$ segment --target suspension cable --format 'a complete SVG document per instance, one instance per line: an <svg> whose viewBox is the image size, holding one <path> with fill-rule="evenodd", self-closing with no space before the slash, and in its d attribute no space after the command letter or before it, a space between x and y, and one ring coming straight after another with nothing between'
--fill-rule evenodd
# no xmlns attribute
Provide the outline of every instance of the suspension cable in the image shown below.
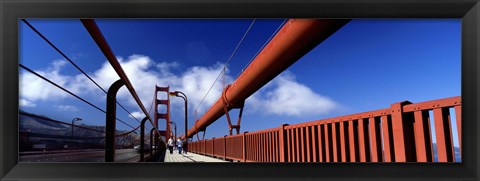
<svg viewBox="0 0 480 181"><path fill-rule="evenodd" d="M250 65L250 64L256 57L264 48L271 40L276 34L283 26L288 19L285 19L279 26L272 34L262 46L250 60L244 67L237 75L235 79L233 80L236 80L241 73L242 73L244 69ZM226 74L224 69L223 76L223 88L225 88L226 84ZM217 99L221 97L221 95L219 95ZM209 105L211 106L215 103L213 103Z"/></svg>
<svg viewBox="0 0 480 181"><path fill-rule="evenodd" d="M155 91L154 94L149 110L148 113L150 116L151 112L151 111L153 107L154 102L156 98L155 95Z"/></svg>
<svg viewBox="0 0 480 181"><path fill-rule="evenodd" d="M84 75L92 82L101 90L106 94L107 94L107 91L104 89L95 81L85 72L75 63L68 57L58 48L41 33L28 22L27 20L23 19L21 20L29 27L38 35L45 41L60 54L69 62L78 70ZM140 122L137 118L133 117L132 113L129 111L122 105L117 101L116 103L124 110L131 115L133 119L140 123Z"/></svg>
<svg viewBox="0 0 480 181"><path fill-rule="evenodd" d="M237 75L235 79L239 77L238 76L242 73L244 69L250 65L250 64L264 48L271 40L283 26L286 22L289 19L285 19L279 26L272 34L262 46L250 60L244 67Z"/></svg>
<svg viewBox="0 0 480 181"><path fill-rule="evenodd" d="M220 71L217 77L210 88L209 89L205 95L202 99L201 101L197 106L195 110L195 112L196 112L207 96L219 78L223 71L224 73L226 69L226 67L231 60L234 55L248 33L252 27L256 20L257 19L254 19L246 31L241 39L232 53L226 63L225 63L223 68L222 71Z"/></svg>
<svg viewBox="0 0 480 181"><path fill-rule="evenodd" d="M106 114L106 111L105 111L97 106L96 106L88 101L82 98L66 89L50 80L44 77L36 72L21 64L19 64L19 66L31 73L44 80L55 86L60 89L66 92L80 100L86 103L100 111ZM134 127L126 123L118 118L115 119L130 127L134 129L135 129Z"/></svg>

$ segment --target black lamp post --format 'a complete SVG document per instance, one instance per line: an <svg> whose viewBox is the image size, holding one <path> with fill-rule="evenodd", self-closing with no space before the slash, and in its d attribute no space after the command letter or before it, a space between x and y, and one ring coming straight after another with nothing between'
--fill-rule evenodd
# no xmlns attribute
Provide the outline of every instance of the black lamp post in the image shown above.
<svg viewBox="0 0 480 181"><path fill-rule="evenodd" d="M176 129L177 131L176 127L176 123L172 121L171 121L170 125L171 124L175 126L174 128L175 132L174 131L174 136L175 140L174 138L175 141L177 134L177 133Z"/></svg>
<svg viewBox="0 0 480 181"><path fill-rule="evenodd" d="M188 100L186 95L182 92L178 91L173 91L175 92L170 92L169 95L172 96L180 97L184 99L185 107L185 139L187 139L187 132L188 116L187 111L188 113Z"/></svg>
<svg viewBox="0 0 480 181"><path fill-rule="evenodd" d="M76 121L81 121L82 119L77 117L72 120L71 133L71 137L73 137L73 133L74 123Z"/></svg>

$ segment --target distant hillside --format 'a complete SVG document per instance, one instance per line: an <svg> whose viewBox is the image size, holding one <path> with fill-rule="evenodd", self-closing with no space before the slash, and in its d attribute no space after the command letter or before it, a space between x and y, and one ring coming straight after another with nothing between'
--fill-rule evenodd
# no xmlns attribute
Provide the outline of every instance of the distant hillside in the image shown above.
<svg viewBox="0 0 480 181"><path fill-rule="evenodd" d="M52 130L60 130L68 128L68 126L63 124L47 121L44 120L39 118L27 116L20 114L19 115L19 124L20 130L25 130L29 129L36 130L41 130L45 129ZM48 117L40 115L37 116L42 117L48 118ZM28 113L21 110L19 111L21 112Z"/></svg>
<svg viewBox="0 0 480 181"><path fill-rule="evenodd" d="M91 138L93 137L101 139L94 139L82 140L83 143L93 143L100 144L105 142L105 133L103 133L105 126L97 126L81 124L79 125L90 129L85 129L77 127L74 127L73 133L74 137L73 140L69 138L72 134L72 127L69 125L51 121L49 117L42 115L38 115L26 112L27 111L20 110L21 114L19 114L19 131L25 133L33 133L42 135L63 136L68 136L68 139L62 141L80 141L80 138ZM133 132L125 136L117 137L117 144L131 144L138 141L139 135ZM29 142L35 142L40 143L45 142L45 139L33 139L36 137L32 137ZM117 130L117 134L129 132L124 130ZM56 138L57 142L60 141ZM33 116L27 115L29 114Z"/></svg>
<svg viewBox="0 0 480 181"><path fill-rule="evenodd" d="M20 110L21 114L22 113L32 114L36 116L31 116L19 114L19 129L20 131L40 133L42 134L65 135L71 135L71 126L64 124L48 121L49 117L43 115L39 115ZM87 137L92 137L103 136L103 133L76 127L74 129L74 135L78 136ZM105 130L105 126L95 126L91 125L79 124L81 126L96 130L103 131ZM117 134L124 133L128 131L122 130L117 130Z"/></svg>

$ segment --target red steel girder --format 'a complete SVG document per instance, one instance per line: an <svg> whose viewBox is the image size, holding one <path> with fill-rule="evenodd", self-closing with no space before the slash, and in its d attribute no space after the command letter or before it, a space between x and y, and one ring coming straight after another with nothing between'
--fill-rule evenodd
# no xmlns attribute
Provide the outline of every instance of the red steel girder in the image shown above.
<svg viewBox="0 0 480 181"><path fill-rule="evenodd" d="M120 78L124 83L126 87L133 97L137 103L152 125L157 133L160 134L156 125L152 121L151 117L138 96L134 88L120 64L109 45L97 25L93 19L81 19L82 23L103 53L116 72Z"/></svg>
<svg viewBox="0 0 480 181"><path fill-rule="evenodd" d="M226 92L226 98L229 104L234 106L239 104L247 99L251 95L282 72L323 41L351 20L345 19L290 19L285 24L265 47L231 85L231 86ZM193 136L199 130L203 130L219 118L225 114L223 109L224 105L220 98L198 121L196 126L192 127L187 133L187 137Z"/></svg>

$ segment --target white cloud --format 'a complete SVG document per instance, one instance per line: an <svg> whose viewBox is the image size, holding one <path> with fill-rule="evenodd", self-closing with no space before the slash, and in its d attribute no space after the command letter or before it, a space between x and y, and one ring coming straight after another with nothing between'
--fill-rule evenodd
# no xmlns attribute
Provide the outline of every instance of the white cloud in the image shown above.
<svg viewBox="0 0 480 181"><path fill-rule="evenodd" d="M197 66L191 67L181 74L175 75L170 69L179 67L178 62L163 62L157 63L147 56L141 55L132 55L127 58L117 57L119 61L146 109L150 107L153 96L154 86L170 86L170 91L180 90L188 96L189 108L192 112L202 100L223 68L223 64L217 63L210 66ZM336 108L337 104L329 98L318 94L305 85L297 82L292 74L284 73L276 78L259 91L247 99L247 104L251 107L264 113L278 115L296 116L326 114ZM68 63L64 61L54 61L50 67L45 70L35 70L35 71L80 96L93 95L101 100L105 100L106 95L81 73L73 76L61 75L61 69ZM29 73L21 73L21 83L20 92L22 101L34 105L33 101L40 101L65 98L70 95ZM103 89L107 90L112 83L119 79L118 75L106 60L99 69L89 74ZM200 107L198 113L199 117L220 97L223 88L223 75L221 75ZM144 117L134 99L124 86L116 93L119 101L133 107L137 111L132 113L134 117ZM172 97L171 102L172 107L183 107L183 99ZM233 80L226 69L225 79L227 83Z"/></svg>
<svg viewBox="0 0 480 181"><path fill-rule="evenodd" d="M32 102L24 99L20 99L19 101L19 105L22 107L37 107L35 106L37 105Z"/></svg>
<svg viewBox="0 0 480 181"><path fill-rule="evenodd" d="M208 67L195 66L188 69L181 75L174 75L170 70L179 66L178 62L164 62L156 63L147 56L139 55L133 55L125 59L121 57L117 57L134 88L146 109L148 109L153 99L154 86L170 86L170 91L179 90L188 95L189 105L192 109L198 105L218 75L223 70L223 65L218 63ZM94 95L100 99L105 100L105 94L81 73L73 76L62 75L60 71L67 62L63 61L55 61L45 70L34 70L38 73L65 88L80 96L87 95ZM64 98L70 95L60 90L56 87L32 74L28 73L22 73L21 76L20 96L26 100L35 101L41 101ZM106 60L100 68L92 73L88 73L103 89L107 91L111 84L119 79L118 75ZM220 94L222 90L222 86L221 82L217 82L203 102L200 109L205 110L213 103ZM124 86L118 91L117 96L118 100L136 108L140 110L132 96ZM172 106L183 107L183 100L179 98L171 98ZM227 75L225 80L232 81L231 77ZM223 75L219 80L223 80Z"/></svg>
<svg viewBox="0 0 480 181"><path fill-rule="evenodd" d="M338 107L336 103L330 98L317 94L308 87L300 83L296 82L295 78L292 74L287 72L280 75L273 80L259 91L246 100L247 104L255 110L260 110L265 113L278 115L295 116L308 116L324 114L328 113Z"/></svg>
<svg viewBox="0 0 480 181"><path fill-rule="evenodd" d="M131 112L131 116L133 116L133 117L138 119L142 119L146 116L145 115L143 112L137 111L133 111L135 112Z"/></svg>
<svg viewBox="0 0 480 181"><path fill-rule="evenodd" d="M77 112L78 110L78 108L74 106L68 105L60 105L56 107L59 109L65 111L70 111Z"/></svg>
<svg viewBox="0 0 480 181"><path fill-rule="evenodd" d="M60 90L56 87L32 74L28 73L22 73L20 77L20 97L25 100L32 101L62 98L68 94ZM71 81L74 78L66 76L60 74L60 69L64 66L66 62L62 60L55 60L52 64L47 70L43 71L35 71L39 74L54 82L63 87L67 86L67 82Z"/></svg>
<svg viewBox="0 0 480 181"><path fill-rule="evenodd" d="M161 69L161 73L170 74L170 69L173 68L177 68L179 65L179 63L175 62L161 62L156 65L156 66L160 71Z"/></svg>
<svg viewBox="0 0 480 181"><path fill-rule="evenodd" d="M198 110L199 114L207 110L210 105L216 101L221 94L223 89L223 75L220 75L216 83L212 86L213 82L218 78L219 73L223 71L223 65L218 63L210 67L202 67L196 66L191 68L184 73L181 78L181 85L177 88L187 94L189 101L196 107L192 107L195 109L202 100L205 97L205 98ZM225 79L226 84L232 81L232 76L225 75ZM204 95L211 89L207 96ZM228 73L228 70L225 71Z"/></svg>
<svg viewBox="0 0 480 181"><path fill-rule="evenodd" d="M117 57L122 67L129 79L137 94L144 105L147 109L153 99L153 93L155 84L162 85L168 85L175 81L173 75L162 76L162 71L159 72L151 68L156 64L149 57L140 55L132 55L125 60L121 57ZM105 62L100 69L94 72L92 78L98 82L106 91L110 86L114 82L119 79L118 75L108 62ZM132 106L138 105L132 96L124 85L117 94L117 98L122 102L126 102ZM99 88L92 87L92 89L97 89Z"/></svg>

